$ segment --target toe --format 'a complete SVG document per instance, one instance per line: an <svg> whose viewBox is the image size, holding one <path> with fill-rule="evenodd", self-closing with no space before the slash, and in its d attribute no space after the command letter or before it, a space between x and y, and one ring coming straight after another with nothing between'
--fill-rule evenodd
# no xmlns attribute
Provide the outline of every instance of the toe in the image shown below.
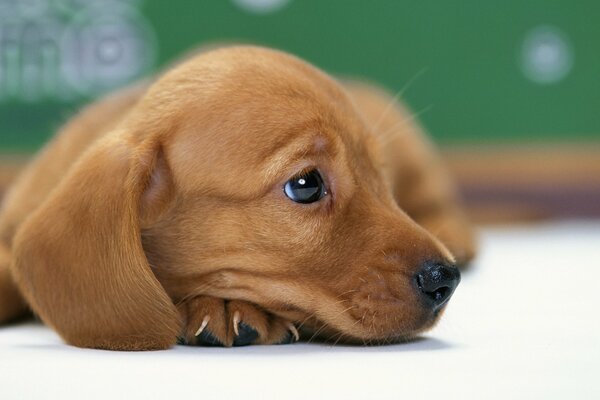
<svg viewBox="0 0 600 400"><path fill-rule="evenodd" d="M298 331L292 323L279 318L275 317L271 322L269 333L269 337L265 341L265 343L270 344L290 344L299 341L299 335Z"/></svg>
<svg viewBox="0 0 600 400"><path fill-rule="evenodd" d="M214 347L222 347L225 345L207 329L204 329L196 338L196 345Z"/></svg>
<svg viewBox="0 0 600 400"><path fill-rule="evenodd" d="M227 339L227 328L225 304L224 300L203 296L195 298L191 299L178 307L184 319L185 323L181 337L183 344L203 346L231 346Z"/></svg>
<svg viewBox="0 0 600 400"><path fill-rule="evenodd" d="M294 342L295 340L294 336L292 332L288 331L282 338L277 344L283 345L284 344L290 344Z"/></svg>
<svg viewBox="0 0 600 400"><path fill-rule="evenodd" d="M245 346L251 344L258 339L259 335L258 331L251 326L242 321L239 324L237 330L238 332L234 339L233 344L235 346Z"/></svg>
<svg viewBox="0 0 600 400"><path fill-rule="evenodd" d="M260 338L265 337L268 333L268 317L266 313L255 305L246 302L233 300L227 303L228 310L228 314L231 320L230 325L230 340L234 346L243 346L260 342Z"/></svg>

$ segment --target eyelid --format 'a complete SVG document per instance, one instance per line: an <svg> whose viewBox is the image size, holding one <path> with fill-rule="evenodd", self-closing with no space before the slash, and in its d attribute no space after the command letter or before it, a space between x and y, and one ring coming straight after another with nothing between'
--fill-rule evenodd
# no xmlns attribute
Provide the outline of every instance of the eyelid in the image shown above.
<svg viewBox="0 0 600 400"><path fill-rule="evenodd" d="M324 175L322 175L320 170L317 168L313 166L307 166L289 178L288 181L294 179L300 178L300 177L308 175L308 173L314 170L318 172L322 179Z"/></svg>

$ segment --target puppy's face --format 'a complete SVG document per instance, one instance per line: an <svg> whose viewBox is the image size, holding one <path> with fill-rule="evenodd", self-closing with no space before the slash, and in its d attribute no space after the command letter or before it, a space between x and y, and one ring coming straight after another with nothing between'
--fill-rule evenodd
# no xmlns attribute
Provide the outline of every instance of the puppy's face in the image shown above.
<svg viewBox="0 0 600 400"><path fill-rule="evenodd" d="M450 297L422 287L423 272L435 266L452 264L452 256L439 242L409 218L396 204L381 147L340 85L321 72L293 57L265 49L240 48L206 53L175 68L152 87L128 122L137 129L164 131L163 152L165 171L154 174L159 186L168 187L167 206L143 231L144 250L161 283L175 302L197 295L247 300L323 334L342 334L344 340L354 341L399 339L409 337L433 325L443 307L435 298Z"/></svg>

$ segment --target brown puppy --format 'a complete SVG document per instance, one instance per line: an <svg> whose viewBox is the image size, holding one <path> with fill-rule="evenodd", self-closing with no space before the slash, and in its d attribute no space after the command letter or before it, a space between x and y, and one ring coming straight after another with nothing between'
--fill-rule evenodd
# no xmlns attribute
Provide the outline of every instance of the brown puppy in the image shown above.
<svg viewBox="0 0 600 400"><path fill-rule="evenodd" d="M366 85L348 82L343 85L307 63L281 52L255 47L229 47L197 55L169 70L152 84L127 88L88 107L65 127L28 167L5 199L0 220L0 323L26 312L27 305L70 344L85 347L134 350L163 349L173 345L179 335L186 343L236 345L292 341L299 325L309 333L351 342L382 341L406 339L434 325L460 278L453 264L469 262L474 250L472 234L455 199L454 191L430 145L406 113L385 93Z"/></svg>

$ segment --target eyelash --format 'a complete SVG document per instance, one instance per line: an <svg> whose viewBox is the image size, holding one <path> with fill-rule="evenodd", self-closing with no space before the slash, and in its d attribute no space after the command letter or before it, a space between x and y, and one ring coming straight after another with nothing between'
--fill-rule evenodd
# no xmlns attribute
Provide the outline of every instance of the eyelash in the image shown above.
<svg viewBox="0 0 600 400"><path fill-rule="evenodd" d="M310 167L305 167L299 172L295 174L286 180L286 182L290 180L299 178L306 175L310 172L314 170L318 171L321 175L323 178L323 176L318 168L314 166L308 166Z"/></svg>

